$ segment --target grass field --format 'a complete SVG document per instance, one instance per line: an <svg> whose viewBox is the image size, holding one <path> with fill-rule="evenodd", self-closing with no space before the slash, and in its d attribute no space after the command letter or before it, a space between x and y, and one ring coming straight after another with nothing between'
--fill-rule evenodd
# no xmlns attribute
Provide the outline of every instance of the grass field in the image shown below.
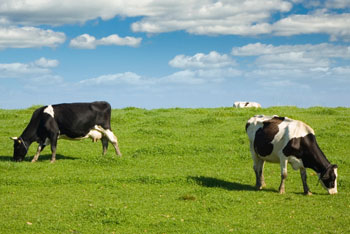
<svg viewBox="0 0 350 234"><path fill-rule="evenodd" d="M215 108L211 109L164 109L148 110L133 108L112 110L112 128L118 138L123 157L117 158L111 145L106 156L102 156L102 143L93 143L89 140L77 141L59 140L56 163L50 164L50 150L46 147L37 163L31 163L37 144L33 143L24 163L12 162L13 144L8 137L19 136L29 121L35 107L23 110L0 110L0 233L233 233L350 233L350 108L326 108L318 107L303 109L292 107L277 107L258 109ZM308 183L313 195L304 197L300 174L289 166L285 195L279 195L280 169L278 164L266 164L265 171L266 188L260 192L254 189L255 178L245 128L246 121L255 114L286 116L306 122L315 130L319 145L330 161L339 166L338 194L331 196L318 183L317 174L308 169Z"/></svg>

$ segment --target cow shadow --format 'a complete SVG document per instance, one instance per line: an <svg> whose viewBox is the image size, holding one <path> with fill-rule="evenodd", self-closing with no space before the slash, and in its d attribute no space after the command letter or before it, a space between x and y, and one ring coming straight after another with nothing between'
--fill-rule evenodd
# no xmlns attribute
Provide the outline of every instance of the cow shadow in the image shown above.
<svg viewBox="0 0 350 234"><path fill-rule="evenodd" d="M56 154L56 161L61 160L77 160L81 158L75 157L67 156L59 154ZM51 160L51 156L53 155L49 154L43 154L45 155L40 155L38 159L38 161L49 161ZM27 157L29 158L25 160L31 161L34 158L32 157Z"/></svg>
<svg viewBox="0 0 350 234"><path fill-rule="evenodd" d="M81 159L77 157L65 156L60 154L56 154L56 161L59 160L76 160ZM50 161L51 159L51 154L47 154L43 155L40 155L40 158L39 156L38 161ZM0 156L0 161L13 161L13 157L11 156ZM31 162L31 161L33 158L33 156L26 156L24 160L23 161L27 162Z"/></svg>
<svg viewBox="0 0 350 234"><path fill-rule="evenodd" d="M11 156L0 156L0 161L12 161L13 157Z"/></svg>
<svg viewBox="0 0 350 234"><path fill-rule="evenodd" d="M227 181L211 177L201 176L197 177L189 177L189 179L194 181L199 185L204 187L213 188L221 188L230 191L257 191L255 187L255 186L250 185L241 183ZM266 189L266 188L262 191L275 192L277 191L273 189Z"/></svg>

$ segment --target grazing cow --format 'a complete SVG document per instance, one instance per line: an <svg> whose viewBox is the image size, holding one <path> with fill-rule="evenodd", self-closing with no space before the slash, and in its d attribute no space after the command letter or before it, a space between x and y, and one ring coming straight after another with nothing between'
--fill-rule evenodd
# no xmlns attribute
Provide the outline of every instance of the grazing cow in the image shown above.
<svg viewBox="0 0 350 234"><path fill-rule="evenodd" d="M295 120L285 117L259 115L249 119L246 125L246 129L250 142L250 149L254 163L254 169L256 176L256 188L261 189L265 185L263 171L265 161L279 163L281 167L281 183L279 189L280 194L285 193L285 182L287 175L287 163L290 163L294 170L300 169L301 178L303 184L304 194L311 195L306 180L306 168L310 168L317 172L320 181L323 186L327 190L329 194L337 194L337 166L330 163L317 144L313 129L301 121Z"/></svg>
<svg viewBox="0 0 350 234"><path fill-rule="evenodd" d="M52 155L51 162L55 162L57 141L59 138L72 139L77 139L92 138L94 142L101 139L104 154L106 153L108 146L108 140L112 143L118 156L121 156L116 137L111 130L110 122L111 114L111 107L109 103L105 102L93 102L91 103L81 103L61 104L44 106L37 109L34 112L29 123L23 132L20 137L11 137L14 141L14 150L13 159L16 161L22 161L27 153L28 149L32 142L36 141L39 145L36 153L32 161L33 162L37 161L41 151L43 150L46 145L51 144L51 149Z"/></svg>
<svg viewBox="0 0 350 234"><path fill-rule="evenodd" d="M259 103L255 102L243 102L237 101L236 103L235 101L233 107L240 108L248 108L250 107L261 108L261 105Z"/></svg>

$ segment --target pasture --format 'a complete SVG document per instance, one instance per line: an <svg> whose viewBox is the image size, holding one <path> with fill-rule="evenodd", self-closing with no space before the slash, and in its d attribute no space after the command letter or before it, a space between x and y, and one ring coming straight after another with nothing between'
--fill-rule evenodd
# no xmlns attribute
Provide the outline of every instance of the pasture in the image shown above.
<svg viewBox="0 0 350 234"><path fill-rule="evenodd" d="M168 233L348 233L350 229L350 109L313 107L305 109L293 107L275 107L259 109L214 108L210 109L163 109L147 110L135 108L112 110L112 129L117 136L123 157L116 157L113 147L109 145L108 153L102 157L102 143L93 143L89 140L77 141L59 140L56 163L50 164L51 153L48 146L35 164L30 162L36 150L37 144L33 143L24 162L16 163L12 161L13 144L9 137L20 135L28 123L35 107L21 110L0 110L0 233ZM305 122L314 129L319 145L331 163L339 164L338 194L331 196L318 183L317 175L308 168L308 183L313 195L304 197L299 171L294 171L289 165L285 196L279 194L280 164L265 164L265 179L267 186L263 191L254 191L255 180L245 127L246 120L257 114L288 116Z"/></svg>

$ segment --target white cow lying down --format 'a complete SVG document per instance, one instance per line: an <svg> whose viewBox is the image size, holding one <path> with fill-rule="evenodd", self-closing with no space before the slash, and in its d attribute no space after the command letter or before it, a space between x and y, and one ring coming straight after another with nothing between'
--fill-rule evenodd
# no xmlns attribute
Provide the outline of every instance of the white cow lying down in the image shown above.
<svg viewBox="0 0 350 234"><path fill-rule="evenodd" d="M255 102L245 102L237 101L236 103L235 101L233 107L240 108L246 108L250 107L261 108L261 105L259 103Z"/></svg>

